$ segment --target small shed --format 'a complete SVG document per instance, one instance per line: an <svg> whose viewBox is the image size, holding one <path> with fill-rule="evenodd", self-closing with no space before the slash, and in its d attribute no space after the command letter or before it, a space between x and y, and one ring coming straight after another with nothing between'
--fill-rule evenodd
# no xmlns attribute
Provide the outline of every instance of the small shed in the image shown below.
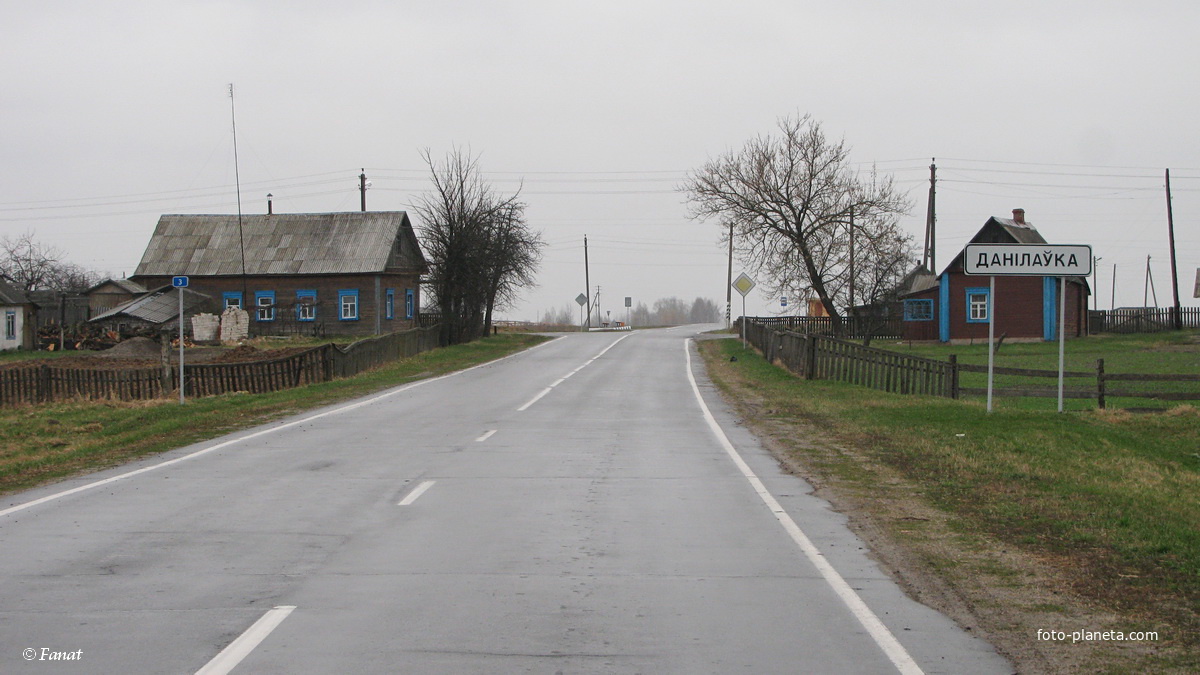
<svg viewBox="0 0 1200 675"><path fill-rule="evenodd" d="M130 335L145 334L156 334L163 330L177 331L179 315L179 294L183 292L184 314L185 320L200 312L211 301L211 297L191 290L164 286L149 292L92 318L90 322L105 330L113 331L124 337ZM185 321L185 332L189 326Z"/></svg>
<svg viewBox="0 0 1200 675"><path fill-rule="evenodd" d="M996 314L996 335L1012 340L1056 340L1058 335L1060 283L1058 277L997 277L994 303L987 277L967 276L963 271L964 247L939 276L935 276L928 269L917 268L906 279L907 287L901 291L904 323L902 333L906 340L937 340L943 342L967 342L987 339L992 311ZM1046 240L1024 217L1024 209L1014 209L1012 219L991 217L968 243L1029 244L1048 244ZM1090 290L1086 278L1069 276L1066 280L1066 311L1065 330L1068 338L1088 335L1087 309Z"/></svg>
<svg viewBox="0 0 1200 675"><path fill-rule="evenodd" d="M86 291L90 316L95 317L130 301L148 292L147 288L133 281L124 279L108 279L92 287Z"/></svg>
<svg viewBox="0 0 1200 675"><path fill-rule="evenodd" d="M25 292L0 278L0 316L3 320L3 326L0 330L0 351L23 349L34 349L34 338L36 306Z"/></svg>

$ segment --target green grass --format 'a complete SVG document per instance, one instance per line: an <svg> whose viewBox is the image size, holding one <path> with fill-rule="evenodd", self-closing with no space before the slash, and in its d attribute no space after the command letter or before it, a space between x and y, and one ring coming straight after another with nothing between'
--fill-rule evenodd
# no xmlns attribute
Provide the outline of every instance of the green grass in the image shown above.
<svg viewBox="0 0 1200 675"><path fill-rule="evenodd" d="M0 494L24 489L75 474L113 466L135 458L172 449L306 410L360 396L393 386L458 370L510 354L545 341L544 337L522 334L507 334L452 347L433 350L349 378L266 394L236 394L190 399L182 406L174 399L134 402L71 402L0 409L0 427L6 431L0 439Z"/></svg>
<svg viewBox="0 0 1200 675"><path fill-rule="evenodd" d="M948 513L966 535L978 532L1047 559L1070 561L1072 577L1097 601L1130 615L1148 616L1174 627L1174 639L1192 643L1200 624L1195 609L1200 606L1200 412L1194 406L1178 406L1166 413L1143 415L1114 411L1091 411L1066 415L1004 407L989 415L979 402L889 394L847 384L802 380L768 363L732 339L705 344L711 371L751 389L772 416L813 425L860 450L869 461L817 453L808 459L824 473L847 479L870 491L879 478L869 465L880 462L918 486L932 504ZM1010 359L1042 360L1036 345L1004 345ZM1134 354L1123 361L1144 368L1160 357ZM1091 346L1069 342L1067 350L1089 351ZM838 469L838 464L853 464L853 470ZM1131 343L1157 346L1158 340Z"/></svg>

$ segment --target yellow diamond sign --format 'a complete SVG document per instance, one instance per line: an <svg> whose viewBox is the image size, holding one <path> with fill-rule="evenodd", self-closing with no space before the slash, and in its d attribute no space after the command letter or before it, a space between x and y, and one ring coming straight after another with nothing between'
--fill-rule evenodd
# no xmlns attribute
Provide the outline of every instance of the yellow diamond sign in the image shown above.
<svg viewBox="0 0 1200 675"><path fill-rule="evenodd" d="M737 279L732 284L733 288L739 292L744 297L756 286L755 282L749 277L745 273L741 273Z"/></svg>

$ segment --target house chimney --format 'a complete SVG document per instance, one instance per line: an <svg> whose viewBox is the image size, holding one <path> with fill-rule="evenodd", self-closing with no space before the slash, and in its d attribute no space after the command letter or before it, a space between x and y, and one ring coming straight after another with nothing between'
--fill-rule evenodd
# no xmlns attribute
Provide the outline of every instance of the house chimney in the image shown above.
<svg viewBox="0 0 1200 675"><path fill-rule="evenodd" d="M268 208L267 215L273 215L273 205L272 200L273 196L270 192L267 195L267 204Z"/></svg>
<svg viewBox="0 0 1200 675"><path fill-rule="evenodd" d="M1024 217L1025 212L1024 209L1019 208L1017 209L1013 209L1013 218L1014 222L1018 225L1024 226L1026 224Z"/></svg>

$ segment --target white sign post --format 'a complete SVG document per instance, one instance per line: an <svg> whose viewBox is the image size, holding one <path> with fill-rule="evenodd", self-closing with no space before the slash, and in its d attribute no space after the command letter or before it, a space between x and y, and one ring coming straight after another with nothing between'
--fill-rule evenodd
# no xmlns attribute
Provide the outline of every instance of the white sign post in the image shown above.
<svg viewBox="0 0 1200 675"><path fill-rule="evenodd" d="M739 276L732 284L733 288L738 291L742 298L743 302L742 327L742 334L743 348L746 348L745 326L746 322L745 299L748 294L756 285L754 281L743 272Z"/></svg>
<svg viewBox="0 0 1200 675"><path fill-rule="evenodd" d="M577 296L576 301L579 306L581 310L580 331L582 332L584 329L584 323L583 308L587 301L587 296L582 293Z"/></svg>
<svg viewBox="0 0 1200 675"><path fill-rule="evenodd" d="M992 412L994 372L995 276L1026 276L1059 277L1059 323L1058 412L1064 412L1065 316L1066 276L1091 276L1094 259L1090 245L1006 244L968 244L964 251L963 270L966 275L990 275L990 289L988 299L989 347L987 396L987 412Z"/></svg>

